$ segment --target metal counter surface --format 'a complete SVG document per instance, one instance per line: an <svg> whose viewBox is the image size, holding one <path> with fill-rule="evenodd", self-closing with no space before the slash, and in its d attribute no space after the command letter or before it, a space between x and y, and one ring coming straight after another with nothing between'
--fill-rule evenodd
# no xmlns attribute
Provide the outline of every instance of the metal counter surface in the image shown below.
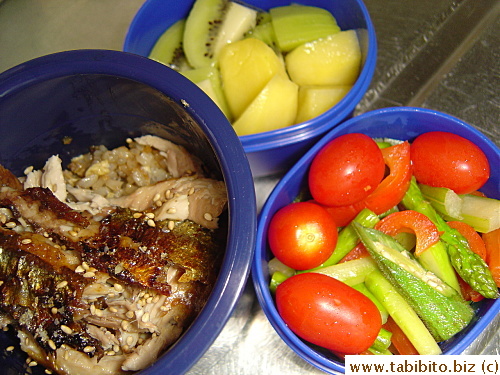
<svg viewBox="0 0 500 375"><path fill-rule="evenodd" d="M500 1L492 0L364 0L377 32L379 52L376 71L370 88L356 109L355 115L377 108L407 105L424 107L448 113L472 124L500 146L499 120L500 22ZM71 49L94 48L121 50L128 25L144 0L0 0L0 72L33 58L50 53ZM188 374L246 374L285 373L289 375L306 373L319 374L324 373L307 364L290 350L276 333L261 310L250 280L231 318L214 344ZM485 332L473 342L464 354L500 354L500 313ZM281 176L272 176L255 180L259 209Z"/></svg>

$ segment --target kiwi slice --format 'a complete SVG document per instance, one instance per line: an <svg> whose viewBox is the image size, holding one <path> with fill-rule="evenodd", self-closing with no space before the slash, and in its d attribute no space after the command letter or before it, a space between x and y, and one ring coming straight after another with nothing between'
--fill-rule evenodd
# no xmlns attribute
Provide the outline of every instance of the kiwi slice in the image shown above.
<svg viewBox="0 0 500 375"><path fill-rule="evenodd" d="M232 121L232 117L222 86L219 69L213 66L205 67L183 71L182 74L194 83L206 93L218 106L230 121Z"/></svg>
<svg viewBox="0 0 500 375"><path fill-rule="evenodd" d="M162 34L153 47L149 55L150 58L169 66L173 69L180 71L190 69L189 65L183 51L183 37L186 19L180 19L172 25Z"/></svg>
<svg viewBox="0 0 500 375"><path fill-rule="evenodd" d="M196 0L187 18L183 38L183 44L184 52L188 61L193 68L199 68L211 65L215 63L220 49L226 44L242 39L246 33L256 25L256 20L258 11L235 2L226 0Z"/></svg>
<svg viewBox="0 0 500 375"><path fill-rule="evenodd" d="M277 41L273 26L271 21L271 17L270 13L266 12L258 12L256 26L245 34L245 37L252 37L258 39L262 41L271 47L277 54L281 54Z"/></svg>
<svg viewBox="0 0 500 375"><path fill-rule="evenodd" d="M340 29L334 17L328 10L318 7L295 4L272 8L270 10L273 27L280 50L285 53L290 51L302 44L316 40L340 32Z"/></svg>

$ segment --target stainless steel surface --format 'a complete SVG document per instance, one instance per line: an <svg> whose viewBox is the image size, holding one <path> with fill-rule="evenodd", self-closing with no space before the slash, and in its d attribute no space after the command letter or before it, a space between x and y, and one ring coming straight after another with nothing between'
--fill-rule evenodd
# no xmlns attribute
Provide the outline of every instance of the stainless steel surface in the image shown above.
<svg viewBox="0 0 500 375"><path fill-rule="evenodd" d="M415 105L442 111L460 118L472 124L500 145L499 120L500 22L500 0L364 0L377 30L379 49L377 67L371 87L357 108L356 114L387 106ZM90 48L121 49L127 27L144 0L0 0L0 72L32 58L50 53L71 49ZM289 349L274 331L259 306L250 281L232 317L214 344L188 374L259 374L277 372L291 375L300 373L321 374L322 372L304 362ZM482 335L467 348L465 354L500 354L500 314ZM255 180L258 203L260 208L280 176L273 176Z"/></svg>

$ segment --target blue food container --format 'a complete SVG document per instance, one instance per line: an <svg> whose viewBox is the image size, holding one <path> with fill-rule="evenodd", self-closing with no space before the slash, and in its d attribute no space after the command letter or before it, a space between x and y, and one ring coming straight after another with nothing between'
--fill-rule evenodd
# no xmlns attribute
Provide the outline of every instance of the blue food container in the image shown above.
<svg viewBox="0 0 500 375"><path fill-rule="evenodd" d="M41 169L49 155L59 154L65 164L72 157L89 151L91 145L104 145L110 148L124 144L127 138L149 134L156 135L182 145L205 162L212 173L225 181L228 193L228 220L226 249L219 275L211 296L202 311L177 342L141 374L184 373L200 358L216 338L231 315L247 281L255 244L256 216L255 196L251 171L244 151L238 138L220 110L198 87L176 72L144 57L119 51L91 50L80 50L53 54L27 62L0 74L0 163L20 177L29 164ZM18 349L12 352L4 351L9 345L19 346L14 332L0 332L0 364L3 373L27 373L24 354ZM39 366L29 369L30 373L44 374L44 370Z"/></svg>
<svg viewBox="0 0 500 375"><path fill-rule="evenodd" d="M356 29L361 43L363 54L363 65L358 80L346 96L336 105L325 113L311 120L292 126L272 131L239 137L247 154L254 177L258 177L275 174L284 171L294 164L321 136L351 116L355 108L367 90L372 79L376 63L377 51L376 34L368 12L362 0L302 0L297 3L321 7L330 11L336 18L341 30ZM130 26L124 42L123 50L144 56L148 56L155 43L165 30L176 21L187 16L195 0L186 1L147 0L135 16ZM248 0L244 2L264 10L278 6L288 5L294 1L280 0Z"/></svg>
<svg viewBox="0 0 500 375"><path fill-rule="evenodd" d="M272 257L267 242L267 232L270 221L276 211L293 201L307 184L307 179L309 167L316 154L331 140L348 133L362 133L374 138L389 138L401 140L412 140L421 133L438 130L455 133L472 141L484 151L491 165L491 176L481 190L490 197L500 199L500 169L494 166L500 165L500 150L493 142L473 127L454 117L428 109L399 107L378 110L354 117L329 132L314 146L289 170L272 191L259 216L256 251L252 267L252 276L258 299L265 313L273 327L290 348L306 361L328 373L343 373L345 369L343 363L326 350L310 345L296 336L287 326L278 313L273 297L269 290L270 277L267 264ZM468 327L452 338L440 344L444 354L460 354L488 325L500 311L500 300L485 300L472 304L477 314Z"/></svg>

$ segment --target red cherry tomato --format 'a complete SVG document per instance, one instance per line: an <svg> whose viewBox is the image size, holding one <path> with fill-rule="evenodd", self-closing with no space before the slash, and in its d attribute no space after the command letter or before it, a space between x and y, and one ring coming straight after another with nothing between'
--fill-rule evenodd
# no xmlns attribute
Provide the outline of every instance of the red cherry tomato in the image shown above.
<svg viewBox="0 0 500 375"><path fill-rule="evenodd" d="M303 339L309 342L339 353L350 354L361 353L372 345L380 330L382 322L379 310L370 299L358 291L331 277L322 274L310 273L296 274L282 283L276 289L276 303L279 314L294 333Z"/></svg>
<svg viewBox="0 0 500 375"><path fill-rule="evenodd" d="M300 202L287 205L276 212L270 222L268 230L268 239L270 248L276 258L286 265L297 270L304 270L314 268L320 265L329 258L336 246L338 234L336 224L331 215L322 207L313 203L307 202Z"/></svg>
<svg viewBox="0 0 500 375"><path fill-rule="evenodd" d="M490 166L487 158L483 151L472 142L456 134L446 132L436 131L422 134L415 139L411 146L411 158L413 165L413 173L418 182L435 187L445 187L453 190L458 194L466 194L478 189L488 180L490 173Z"/></svg>
<svg viewBox="0 0 500 375"><path fill-rule="evenodd" d="M353 133L341 136L329 142L316 156L311 164L308 178L310 191L314 199L322 204L332 206L343 206L356 203L367 197L379 184L384 177L385 165L381 151L375 141L366 135L358 133Z"/></svg>

